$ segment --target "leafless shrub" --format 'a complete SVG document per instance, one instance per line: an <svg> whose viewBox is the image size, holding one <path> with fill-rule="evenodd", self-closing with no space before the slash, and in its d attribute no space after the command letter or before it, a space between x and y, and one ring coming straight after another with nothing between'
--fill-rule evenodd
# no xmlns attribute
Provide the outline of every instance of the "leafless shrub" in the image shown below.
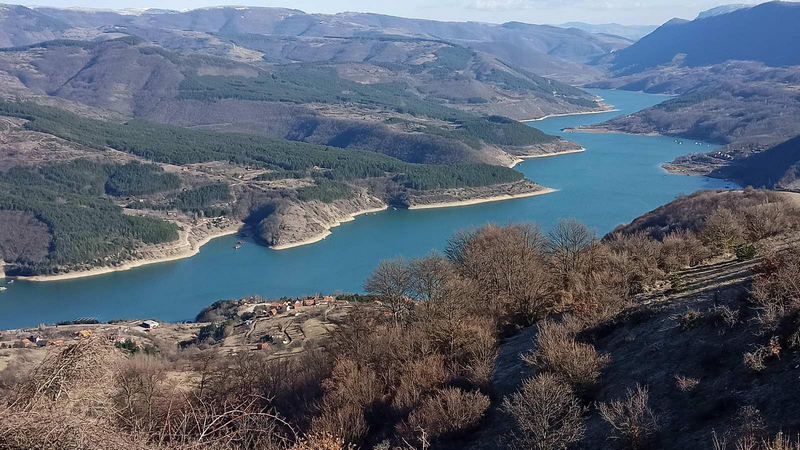
<svg viewBox="0 0 800 450"><path fill-rule="evenodd" d="M108 365L109 359L113 353L111 347L96 339L83 339L59 349L51 351L42 363L33 370L27 381L20 386L14 396L13 404L20 405L28 404L41 399L56 401L76 388L92 383L98 384L100 377L109 375L109 371L97 369Z"/></svg>
<svg viewBox="0 0 800 450"><path fill-rule="evenodd" d="M710 215L706 220L701 232L701 235L706 242L713 246L723 250L729 250L746 241L744 228L733 211L727 208L719 208Z"/></svg>
<svg viewBox="0 0 800 450"><path fill-rule="evenodd" d="M364 412L367 407L383 397L383 387L376 373L370 368L361 366L355 361L347 359L341 359L335 364L331 377L324 382L325 394L322 400L322 414L312 422L312 430L317 433L328 433L342 437L348 442L354 443L359 442L366 436L368 429Z"/></svg>
<svg viewBox="0 0 800 450"><path fill-rule="evenodd" d="M780 431L773 437L765 437L766 426L759 410L751 406L745 406L740 409L730 428L721 436L714 431L712 435L713 450L800 450L800 437L795 441Z"/></svg>
<svg viewBox="0 0 800 450"><path fill-rule="evenodd" d="M548 373L544 373L525 381L519 391L504 400L503 407L514 419L516 426L512 444L514 448L543 450L564 449L583 438L585 432L584 417L585 408L581 404L570 385Z"/></svg>
<svg viewBox="0 0 800 450"><path fill-rule="evenodd" d="M459 275L476 283L475 296L482 309L482 313L496 318L500 327L510 327L529 324L553 311L555 300L550 271L550 262L546 256L547 240L537 228L517 225L504 227L489 225L475 232L458 234L450 240L445 253Z"/></svg>
<svg viewBox="0 0 800 450"><path fill-rule="evenodd" d="M776 326L781 319L800 311L800 247L796 246L784 251L767 256L753 282L752 293L753 301L759 306L761 314L761 321L764 327L768 329Z"/></svg>
<svg viewBox="0 0 800 450"><path fill-rule="evenodd" d="M700 380L696 378L693 378L680 375L675 375L676 386L680 391L685 393L692 391L698 387Z"/></svg>
<svg viewBox="0 0 800 450"><path fill-rule="evenodd" d="M770 339L769 344L757 346L752 352L748 352L744 354L744 364L750 369L756 372L763 371L766 367L766 360L779 357L782 349L778 337L774 337Z"/></svg>
<svg viewBox="0 0 800 450"><path fill-rule="evenodd" d="M611 426L614 438L624 440L632 449L645 448L648 441L659 429L656 416L649 405L649 393L648 388L637 384L636 389L628 389L626 396L620 400L615 400L609 403L599 403L598 407L601 417Z"/></svg>
<svg viewBox="0 0 800 450"><path fill-rule="evenodd" d="M664 270L669 272L678 270L687 267L695 266L711 256L711 252L697 236L695 233L685 230L679 230L671 233L664 237L659 256L659 266Z"/></svg>
<svg viewBox="0 0 800 450"><path fill-rule="evenodd" d="M576 320L568 319L561 323L550 320L543 321L538 326L538 335L536 348L530 353L523 356L523 360L541 370L547 371L559 377L579 389L589 389L596 383L611 358L607 355L600 355L592 345L576 341Z"/></svg>
<svg viewBox="0 0 800 450"><path fill-rule="evenodd" d="M318 433L302 438L288 450L353 450L356 448L354 445L346 443L343 438L334 435L329 433Z"/></svg>
<svg viewBox="0 0 800 450"><path fill-rule="evenodd" d="M737 325L739 321L740 311L737 309L733 309L726 305L718 305L709 309L707 314L717 327L731 329Z"/></svg>
<svg viewBox="0 0 800 450"><path fill-rule="evenodd" d="M688 309L686 312L673 316L673 319L677 321L679 326L683 330L689 330L697 327L702 324L704 318L704 314L694 309Z"/></svg>
<svg viewBox="0 0 800 450"><path fill-rule="evenodd" d="M68 414L59 408L43 403L31 409L0 409L0 450L62 449L103 450L110 448L147 448L160 449L159 445L150 445L141 439L135 439L131 436L117 430L106 421Z"/></svg>
<svg viewBox="0 0 800 450"><path fill-rule="evenodd" d="M401 368L402 372L399 378L399 384L396 389L392 404L397 410L405 411L414 407L420 400L422 396L430 392L445 382L447 377L444 366L444 359L438 355L429 355L416 361L412 361Z"/></svg>
<svg viewBox="0 0 800 450"><path fill-rule="evenodd" d="M767 203L750 206L743 211L742 218L743 226L748 240L752 242L781 234L792 228L792 218L787 211L791 211L791 203L787 201L777 201L775 202Z"/></svg>
<svg viewBox="0 0 800 450"><path fill-rule="evenodd" d="M422 401L420 405L409 415L407 427L409 431L424 430L428 439L433 440L445 437L455 437L463 434L475 428L490 406L490 401L487 396L478 392L465 392L460 389L451 387L439 391Z"/></svg>

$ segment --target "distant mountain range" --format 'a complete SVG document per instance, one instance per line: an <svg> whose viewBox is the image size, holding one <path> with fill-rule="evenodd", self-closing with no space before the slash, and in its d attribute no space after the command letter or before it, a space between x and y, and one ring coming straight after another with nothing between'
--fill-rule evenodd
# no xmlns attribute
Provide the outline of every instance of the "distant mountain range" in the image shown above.
<svg viewBox="0 0 800 450"><path fill-rule="evenodd" d="M0 6L0 46L20 46L57 38L93 38L102 33L123 33L136 35L171 49L185 49L191 45L195 51L233 53L230 43L260 52L265 60L272 62L311 62L336 60L340 62L363 62L387 57L377 54L383 46L390 46L388 38L443 40L497 56L506 62L541 75L573 83L581 83L602 77L603 71L585 64L599 57L628 46L632 42L622 37L544 25L533 25L513 22L500 25L471 22L445 22L402 18L375 14L347 13L331 15L306 13L293 9L246 7L214 7L181 12L166 10L120 11L78 9L30 8L19 6ZM240 58L254 55L235 54Z"/></svg>
<svg viewBox="0 0 800 450"><path fill-rule="evenodd" d="M591 33L613 35L622 37L635 42L658 28L658 25L623 25L614 23L608 24L592 24L581 22L567 22L558 26L565 28L576 28Z"/></svg>
<svg viewBox="0 0 800 450"><path fill-rule="evenodd" d="M795 44L800 41L800 3L788 2L769 2L754 7L727 12L723 9L715 15L711 15L691 21L677 20L670 21L629 47L616 52L611 58L613 69L619 73L634 73L649 68L675 62L690 67L716 64L731 60L759 61L768 66L787 66L800 64L800 55Z"/></svg>

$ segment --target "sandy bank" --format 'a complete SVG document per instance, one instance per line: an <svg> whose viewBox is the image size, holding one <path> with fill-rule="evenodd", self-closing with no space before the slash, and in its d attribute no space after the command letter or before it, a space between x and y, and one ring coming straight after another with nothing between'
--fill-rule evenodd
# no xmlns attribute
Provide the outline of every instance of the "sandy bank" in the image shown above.
<svg viewBox="0 0 800 450"><path fill-rule="evenodd" d="M613 108L608 109L596 111L580 112L570 113L552 114L544 116L539 118L531 119L520 120L520 122L526 123L539 121L544 120L549 118L562 117L582 115L599 114L619 111L619 109Z"/></svg>
<svg viewBox="0 0 800 450"><path fill-rule="evenodd" d="M343 223L353 221L356 217L360 215L374 213L386 210L389 206L383 206L383 207L367 209L358 211L347 216L332 223L324 224L325 230L323 232L303 240L289 243L271 246L268 248L275 250L283 250L297 247L312 244L323 240L332 234L330 229L339 226Z"/></svg>
<svg viewBox="0 0 800 450"><path fill-rule="evenodd" d="M466 206L484 203L509 200L548 194L558 191L555 189L549 188L545 188L537 191L519 194L510 194L459 201L435 203L428 204L412 205L407 208L410 210L433 209L442 208Z"/></svg>
<svg viewBox="0 0 800 450"><path fill-rule="evenodd" d="M551 157L559 156L563 155L581 153L587 151L582 146L580 149L570 150L558 152L544 154L530 155L514 155L517 159L512 163L508 167L512 168L528 159L533 159Z"/></svg>
<svg viewBox="0 0 800 450"><path fill-rule="evenodd" d="M235 227L226 228L209 234L198 240L191 239L187 234L182 234L178 242L175 246L175 253L168 256L153 258L144 258L126 262L118 266L104 267L98 267L93 269L70 272L52 275L39 275L27 277L14 277L17 279L38 282L43 282L67 280L101 275L116 272L124 271L143 266L174 261L190 257L196 255L202 246L216 238L236 234L240 228L240 224Z"/></svg>

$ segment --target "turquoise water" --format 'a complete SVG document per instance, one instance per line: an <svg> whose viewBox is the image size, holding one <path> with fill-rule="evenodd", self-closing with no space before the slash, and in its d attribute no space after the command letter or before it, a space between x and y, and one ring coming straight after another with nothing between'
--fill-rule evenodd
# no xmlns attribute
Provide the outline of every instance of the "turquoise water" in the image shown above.
<svg viewBox="0 0 800 450"><path fill-rule="evenodd" d="M568 133L567 137L578 142L588 150L584 153L529 160L516 167L531 179L560 191L547 195L455 208L410 211L392 210L360 217L335 229L329 238L316 244L283 251L273 251L249 242L240 250L232 250L237 238L232 236L213 240L192 258L88 278L45 283L17 282L0 294L0 330L85 317L107 320L126 318L153 318L167 321L190 320L204 307L217 300L257 294L265 296L293 296L306 294L360 291L365 278L381 259L398 256L417 257L441 248L454 232L490 223L535 222L547 230L560 218L575 218L588 224L602 234L682 194L734 185L721 180L667 174L659 165L682 154L700 150L691 141L679 146L673 138L602 134ZM621 91L593 91L621 111L610 113L553 118L531 124L549 133L561 134L561 128L598 123L622 114L629 114L661 102L667 97Z"/></svg>

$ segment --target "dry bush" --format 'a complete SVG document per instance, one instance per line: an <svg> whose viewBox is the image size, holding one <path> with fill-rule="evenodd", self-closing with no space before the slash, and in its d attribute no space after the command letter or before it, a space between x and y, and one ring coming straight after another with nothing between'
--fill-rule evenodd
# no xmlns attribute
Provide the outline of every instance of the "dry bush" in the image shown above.
<svg viewBox="0 0 800 450"><path fill-rule="evenodd" d="M786 200L754 205L744 210L742 216L742 220L747 239L751 242L757 241L784 233L794 227L798 218L797 211L794 210L790 201Z"/></svg>
<svg viewBox="0 0 800 450"><path fill-rule="evenodd" d="M120 420L125 428L131 430L154 430L163 426L164 418L161 413L166 411L171 397L165 384L168 366L164 360L152 356L142 355L131 357L122 361L114 374L114 382L116 389L114 397Z"/></svg>
<svg viewBox="0 0 800 450"><path fill-rule="evenodd" d="M656 416L649 405L649 393L648 388L637 384L636 389L628 389L626 396L622 399L613 401L609 403L599 403L598 407L601 417L612 427L612 438L623 440L633 449L646 448L648 442L658 430L658 424Z"/></svg>
<svg viewBox="0 0 800 450"><path fill-rule="evenodd" d="M687 377L680 375L675 375L676 387L682 392L686 393L695 390L700 383L700 380L696 378Z"/></svg>
<svg viewBox="0 0 800 450"><path fill-rule="evenodd" d="M712 256L712 253L698 237L695 233L684 230L677 230L664 237L660 250L659 259L659 266L665 271L670 272L697 265L706 259Z"/></svg>
<svg viewBox="0 0 800 450"><path fill-rule="evenodd" d="M504 400L503 407L514 419L516 426L512 444L513 448L543 450L564 449L583 438L585 430L584 417L585 410L569 384L548 373L544 373L525 381L519 391Z"/></svg>
<svg viewBox="0 0 800 450"><path fill-rule="evenodd" d="M689 330L697 327L701 325L705 319L704 314L694 309L688 309L685 313L673 315L673 320L677 321L679 326L683 330Z"/></svg>
<svg viewBox="0 0 800 450"><path fill-rule="evenodd" d="M21 384L13 395L13 403L17 405L25 405L42 399L56 401L71 392L89 385L96 387L105 386L111 374L107 367L114 357L112 348L98 339L84 339L68 345L62 348L52 350L41 364L34 368L25 383Z"/></svg>
<svg viewBox="0 0 800 450"><path fill-rule="evenodd" d="M759 306L762 324L768 329L776 326L781 319L800 311L800 246L795 246L784 251L767 256L753 281L752 294L753 301Z"/></svg>
<svg viewBox="0 0 800 450"><path fill-rule="evenodd" d="M795 440L781 432L777 433L774 437L766 437L766 426L759 410L751 406L745 406L740 409L728 430L721 436L714 431L712 435L713 450L800 450L800 436Z"/></svg>
<svg viewBox="0 0 800 450"><path fill-rule="evenodd" d="M779 358L782 350L779 339L778 337L772 337L767 345L761 345L756 347L752 352L748 352L744 354L744 364L750 369L756 372L759 372L766 369L766 362L772 358Z"/></svg>
<svg viewBox="0 0 800 450"><path fill-rule="evenodd" d="M407 425L408 432L414 433L418 430L423 430L429 439L434 440L445 438L452 438L462 436L475 428L483 417L490 406L490 401L487 396L478 392L467 392L452 387L443 389L428 397L409 415Z"/></svg>
<svg viewBox="0 0 800 450"><path fill-rule="evenodd" d="M746 242L746 233L743 225L732 210L727 208L719 208L708 217L700 233L703 239L711 246L724 250L729 250L742 243Z"/></svg>
<svg viewBox="0 0 800 450"><path fill-rule="evenodd" d="M597 381L610 360L610 356L598 354L593 345L575 341L578 328L576 320L569 318L560 323L550 320L543 321L538 326L538 334L536 348L530 353L523 356L523 360L543 371L547 371L569 383L579 390L591 388Z"/></svg>
<svg viewBox="0 0 800 450"><path fill-rule="evenodd" d="M422 397L442 385L446 380L446 374L444 366L444 358L439 355L429 355L416 361L412 361L402 367L402 373L399 377L399 384L396 389L392 402L393 406L400 411L407 411L417 405Z"/></svg>
<svg viewBox="0 0 800 450"><path fill-rule="evenodd" d="M725 329L733 329L739 322L740 311L737 309L733 309L726 305L717 305L708 310L707 314L712 323L718 327Z"/></svg>
<svg viewBox="0 0 800 450"><path fill-rule="evenodd" d="M326 392L322 400L322 414L312 421L312 430L317 433L328 433L342 437L348 442L354 443L359 442L366 436L369 430L365 416L365 409L382 399L384 395L384 386L375 371L349 359L340 359L335 364L330 377L323 384Z"/></svg>
<svg viewBox="0 0 800 450"><path fill-rule="evenodd" d="M798 437L793 441L789 436L785 435L780 431L775 437L770 440L763 441L761 445L761 449L766 450L800 450L800 437Z"/></svg>
<svg viewBox="0 0 800 450"><path fill-rule="evenodd" d="M110 422L100 417L87 417L68 414L62 409L43 402L30 409L0 409L0 450L49 450L53 449L76 450L105 450L111 448L148 448L157 449L162 447L149 444L141 439L135 439L131 436L114 428Z"/></svg>
<svg viewBox="0 0 800 450"><path fill-rule="evenodd" d="M289 450L355 450L355 446L351 444L347 444L342 438L329 433L316 433L303 438L293 445Z"/></svg>
<svg viewBox="0 0 800 450"><path fill-rule="evenodd" d="M619 270L625 277L624 281L628 288L628 295L633 295L643 292L647 286L651 285L657 280L663 278L664 274L658 266L661 249L661 244L653 240L643 233L639 232L632 235L624 235L616 233L603 241L610 249L618 262Z"/></svg>
<svg viewBox="0 0 800 450"><path fill-rule="evenodd" d="M445 253L459 275L475 283L475 301L481 306L483 314L496 318L500 327L511 327L530 324L552 312L555 300L550 271L550 263L546 254L547 240L538 229L528 226L503 226L489 225L475 232L458 234L450 240Z"/></svg>

